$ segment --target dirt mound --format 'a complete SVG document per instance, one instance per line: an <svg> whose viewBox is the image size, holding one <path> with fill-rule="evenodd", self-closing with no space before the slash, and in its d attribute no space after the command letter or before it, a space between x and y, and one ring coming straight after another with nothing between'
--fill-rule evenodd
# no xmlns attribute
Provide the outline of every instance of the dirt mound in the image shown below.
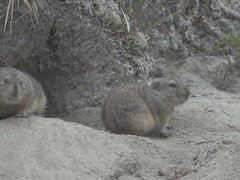
<svg viewBox="0 0 240 180"><path fill-rule="evenodd" d="M213 86L194 76L185 75L189 80L192 94L188 101L176 110L170 123L173 127L172 132L172 136L164 139L141 137L129 135L117 135L88 127L76 123L66 122L59 119L32 117L25 119L8 119L0 121L0 130L1 142L0 157L1 161L0 170L0 175L1 179L90 179L142 179L147 180L172 179L240 179L240 169L239 171L240 159L239 155L240 149L240 140L239 136L240 126L239 116L240 100L240 96L218 91ZM96 107L94 117L100 112ZM91 115L85 116L82 110L83 116L90 119Z"/></svg>

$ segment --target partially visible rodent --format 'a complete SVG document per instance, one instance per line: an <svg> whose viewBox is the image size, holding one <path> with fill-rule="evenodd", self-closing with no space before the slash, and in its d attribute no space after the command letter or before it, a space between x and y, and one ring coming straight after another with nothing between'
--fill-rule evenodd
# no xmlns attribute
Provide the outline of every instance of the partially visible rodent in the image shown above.
<svg viewBox="0 0 240 180"><path fill-rule="evenodd" d="M141 136L158 135L164 136L165 137L170 135L166 128L167 122L174 111L174 107L186 101L188 98L190 91L178 80L172 80L165 78L157 78L152 80L151 80L145 84L134 85L116 89L116 90L109 95L105 101L102 106L102 120L104 124L106 129L114 133L123 134L132 134Z"/></svg>
<svg viewBox="0 0 240 180"><path fill-rule="evenodd" d="M31 114L34 114L42 116L44 112L47 100L42 87L38 81L26 73L11 67L2 67L0 70L0 119L2 119L15 115L18 117L27 117Z"/></svg>

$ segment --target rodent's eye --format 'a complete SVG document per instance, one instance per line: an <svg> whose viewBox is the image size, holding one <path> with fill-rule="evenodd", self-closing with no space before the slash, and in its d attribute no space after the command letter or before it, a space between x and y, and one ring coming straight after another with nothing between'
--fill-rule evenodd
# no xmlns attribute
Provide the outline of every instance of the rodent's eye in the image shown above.
<svg viewBox="0 0 240 180"><path fill-rule="evenodd" d="M171 83L170 86L172 87L176 87L176 83Z"/></svg>
<svg viewBox="0 0 240 180"><path fill-rule="evenodd" d="M10 81L7 79L5 79L4 82L6 84Z"/></svg>

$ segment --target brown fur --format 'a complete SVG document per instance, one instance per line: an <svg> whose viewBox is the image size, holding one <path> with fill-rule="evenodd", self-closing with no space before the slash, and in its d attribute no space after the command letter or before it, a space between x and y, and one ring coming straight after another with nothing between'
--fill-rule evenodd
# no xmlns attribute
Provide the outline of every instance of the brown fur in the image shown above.
<svg viewBox="0 0 240 180"><path fill-rule="evenodd" d="M11 67L2 67L0 70L0 119L2 119L15 115L18 117L28 117L29 114L43 115L45 109L46 103L46 97L40 83L28 74Z"/></svg>
<svg viewBox="0 0 240 180"><path fill-rule="evenodd" d="M114 133L125 134L133 134L143 136L151 135L155 134L159 135L168 136L169 134L166 128L166 125L170 117L174 110L174 107L184 102L188 99L189 94L189 90L185 87L182 84L179 80L172 80L165 78L157 78L152 80L151 80L145 84L141 84L129 86L117 89L109 95L105 101L102 106L102 120L104 124L106 129Z"/></svg>

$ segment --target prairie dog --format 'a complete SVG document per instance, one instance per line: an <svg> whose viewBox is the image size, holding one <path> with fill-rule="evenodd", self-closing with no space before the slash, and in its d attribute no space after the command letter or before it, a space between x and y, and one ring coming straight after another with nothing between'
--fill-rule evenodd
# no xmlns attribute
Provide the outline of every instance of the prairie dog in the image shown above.
<svg viewBox="0 0 240 180"><path fill-rule="evenodd" d="M150 80L144 84L132 85L116 89L107 97L102 106L102 120L105 126L105 129L110 131L114 133L123 134L132 134L142 136L154 135L169 136L169 133L166 128L167 123L174 110L175 106L179 105L187 100L190 92L179 80L173 80L166 78L155 78L157 79Z"/></svg>
<svg viewBox="0 0 240 180"><path fill-rule="evenodd" d="M2 67L0 70L0 119L6 118L10 116L16 115L16 117L28 117L29 114L43 115L45 108L47 100L42 87L38 81L26 73L11 67Z"/></svg>

